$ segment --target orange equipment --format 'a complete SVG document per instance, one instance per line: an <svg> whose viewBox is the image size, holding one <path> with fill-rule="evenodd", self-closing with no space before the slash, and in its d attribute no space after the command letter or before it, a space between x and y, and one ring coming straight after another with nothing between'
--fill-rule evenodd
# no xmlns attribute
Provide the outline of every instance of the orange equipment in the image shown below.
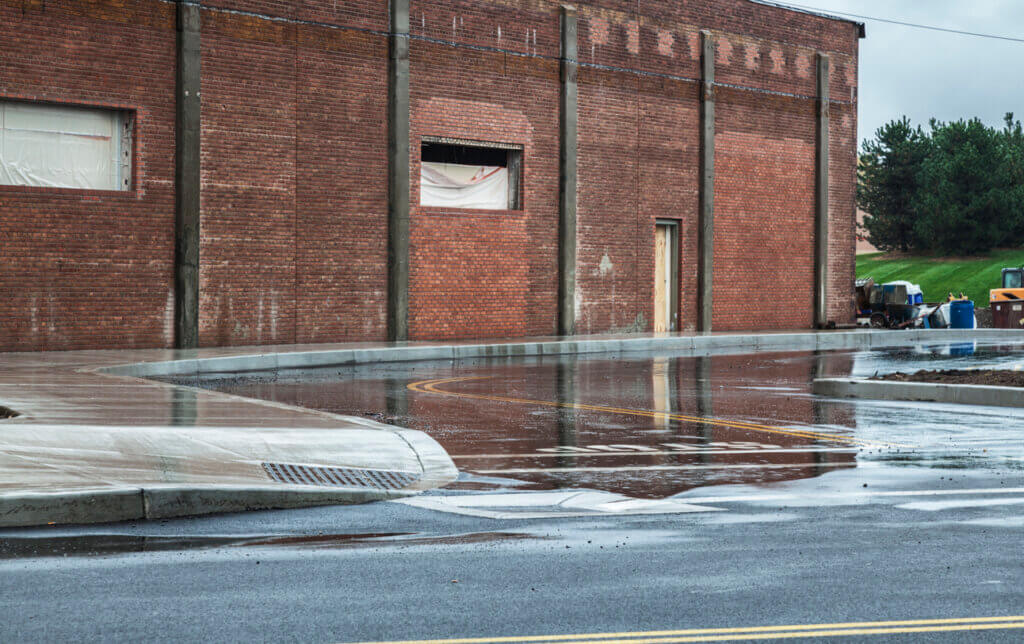
<svg viewBox="0 0 1024 644"><path fill-rule="evenodd" d="M1004 301L1020 301L1024 300L1024 268L1004 268L1002 271L1002 287L997 289L990 290L990 303Z"/></svg>

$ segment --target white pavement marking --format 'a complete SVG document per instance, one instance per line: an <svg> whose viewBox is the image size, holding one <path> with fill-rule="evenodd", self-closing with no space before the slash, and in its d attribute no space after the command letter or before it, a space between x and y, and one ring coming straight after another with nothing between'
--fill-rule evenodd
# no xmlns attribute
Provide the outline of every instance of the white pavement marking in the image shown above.
<svg viewBox="0 0 1024 644"><path fill-rule="evenodd" d="M449 513L493 519L528 519L573 518L595 516L714 512L724 512L726 508L713 507L705 504L774 501L817 500L862 502L871 497L890 498L922 496L953 496L995 494L1024 494L1024 488L984 488L960 490L920 490L842 493L774 494L721 497L678 497L661 500L645 500L601 491L579 491L531 492L500 494L474 494L439 496L420 496L390 501L415 507ZM1024 504L1024 496L1010 499L988 499L932 504L906 504L895 507L923 510L944 509L936 506L952 507L987 506L1009 504Z"/></svg>
<svg viewBox="0 0 1024 644"><path fill-rule="evenodd" d="M1015 505L1024 504L1024 498L1020 497L1014 498L984 499L955 500L945 501L915 502L898 505L897 508L901 509L927 511L937 511L958 508L985 507L1007 505Z"/></svg>
<svg viewBox="0 0 1024 644"><path fill-rule="evenodd" d="M689 455L754 454L813 453L824 452L855 453L859 448L854 447L838 448L782 449L702 449L698 447L690 450L654 451L582 452L499 454L463 455L451 455L452 459L472 460L477 459L512 459L565 457L587 457L614 456L623 457L634 456Z"/></svg>
<svg viewBox="0 0 1024 644"><path fill-rule="evenodd" d="M711 497L677 498L688 503L733 503L771 501L804 500L810 498L828 500L840 500L854 498L877 497L951 496L997 494L1024 494L1024 488L977 488L958 490L917 490L895 491L871 491L867 490L847 493L836 493L814 492L806 494L763 494L756 495Z"/></svg>
<svg viewBox="0 0 1024 644"><path fill-rule="evenodd" d="M530 519L563 518L616 515L634 515L709 512L723 511L718 508L700 506L673 500L645 500L607 492L595 491L561 491L557 492L459 495L451 496L421 496L397 500L393 502L431 510L490 519Z"/></svg>
<svg viewBox="0 0 1024 644"><path fill-rule="evenodd" d="M516 468L492 470L482 470L474 469L468 470L478 474L517 474L563 472L610 472L643 471L707 470L720 469L780 469L803 468L851 468L856 466L854 462L846 463L805 463L783 464L744 464L670 465L605 467L567 467L545 468Z"/></svg>

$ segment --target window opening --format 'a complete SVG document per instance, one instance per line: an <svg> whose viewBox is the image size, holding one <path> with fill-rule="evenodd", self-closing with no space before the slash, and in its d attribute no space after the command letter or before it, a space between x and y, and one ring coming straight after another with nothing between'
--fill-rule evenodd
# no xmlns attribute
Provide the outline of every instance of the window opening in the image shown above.
<svg viewBox="0 0 1024 644"><path fill-rule="evenodd" d="M426 206L461 209L516 210L521 209L522 147L517 145L461 141L454 139L425 137L421 149L421 167L420 204Z"/></svg>
<svg viewBox="0 0 1024 644"><path fill-rule="evenodd" d="M131 190L134 119L131 112L116 110L15 101L0 101L0 185L72 188L92 190Z"/></svg>

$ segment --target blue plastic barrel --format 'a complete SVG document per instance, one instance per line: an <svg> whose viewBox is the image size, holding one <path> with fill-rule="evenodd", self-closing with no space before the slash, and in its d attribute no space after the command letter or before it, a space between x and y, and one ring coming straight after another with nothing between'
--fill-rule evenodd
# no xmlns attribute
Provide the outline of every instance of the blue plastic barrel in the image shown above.
<svg viewBox="0 0 1024 644"><path fill-rule="evenodd" d="M967 300L952 301L950 308L951 328L958 329L970 329L974 328L974 302Z"/></svg>

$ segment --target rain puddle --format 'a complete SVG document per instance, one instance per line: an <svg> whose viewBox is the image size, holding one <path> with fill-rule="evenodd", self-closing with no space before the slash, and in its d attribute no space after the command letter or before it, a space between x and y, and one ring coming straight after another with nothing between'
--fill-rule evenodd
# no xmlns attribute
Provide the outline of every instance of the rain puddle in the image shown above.
<svg viewBox="0 0 1024 644"><path fill-rule="evenodd" d="M790 352L696 357L638 353L375 364L292 372L272 372L186 383L244 396L342 414L366 417L427 433L444 447L464 475L453 489L480 493L510 486L527 491L590 489L650 500L667 498L696 488L723 485L767 485L820 477L870 461L897 465L959 457L964 467L983 467L995 448L1008 446L1005 412L922 409L920 405L897 406L834 400L811 395L811 382L820 377L858 377L938 368L1013 368L1022 365L1021 346L985 346L972 343L869 351ZM963 452L978 439L989 441L979 463Z"/></svg>

